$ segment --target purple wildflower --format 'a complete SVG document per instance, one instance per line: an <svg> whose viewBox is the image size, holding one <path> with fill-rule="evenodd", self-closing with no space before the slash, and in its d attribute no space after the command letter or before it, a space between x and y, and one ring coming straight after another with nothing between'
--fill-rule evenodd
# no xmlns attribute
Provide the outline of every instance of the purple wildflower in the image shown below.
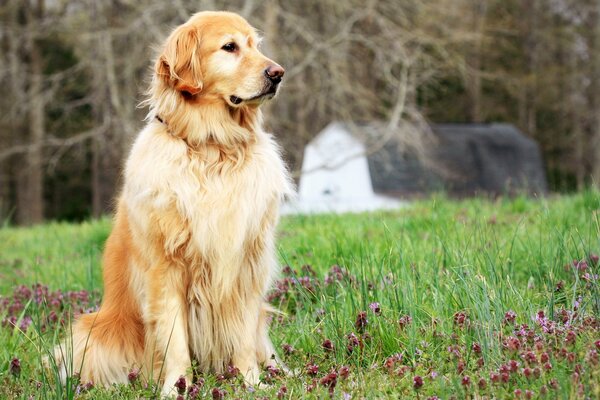
<svg viewBox="0 0 600 400"><path fill-rule="evenodd" d="M401 330L402 330L408 326L412 321L412 317L408 315L404 315L399 319L398 323Z"/></svg>
<svg viewBox="0 0 600 400"><path fill-rule="evenodd" d="M511 310L510 310L505 313L503 321L506 324L514 324L515 321L517 316L515 312Z"/></svg>
<svg viewBox="0 0 600 400"><path fill-rule="evenodd" d="M333 352L334 350L334 346L330 339L325 339L322 343L322 348L323 348L325 352Z"/></svg>
<svg viewBox="0 0 600 400"><path fill-rule="evenodd" d="M133 370L128 373L128 380L130 384L134 384L137 380L139 376L139 373L140 371L136 369Z"/></svg>
<svg viewBox="0 0 600 400"><path fill-rule="evenodd" d="M192 385L190 385L188 389L187 396L188 400L195 400L199 395L201 386L199 386L196 384ZM202 386L204 382L205 381L202 381Z"/></svg>
<svg viewBox="0 0 600 400"><path fill-rule="evenodd" d="M453 317L454 323L460 328L461 328L468 324L469 321L467 313L463 311L459 311L461 312L456 312Z"/></svg>
<svg viewBox="0 0 600 400"><path fill-rule="evenodd" d="M352 353L355 347L359 346L360 344L358 337L352 332L353 333L348 334L347 337L347 349L348 353Z"/></svg>
<svg viewBox="0 0 600 400"><path fill-rule="evenodd" d="M283 353L287 355L293 354L295 350L293 346L289 344L283 344L282 347Z"/></svg>
<svg viewBox="0 0 600 400"><path fill-rule="evenodd" d="M340 378L345 379L349 376L350 370L348 366L341 366L338 372Z"/></svg>
<svg viewBox="0 0 600 400"><path fill-rule="evenodd" d="M414 389L418 390L419 389L423 386L424 382L422 377L418 375L417 375L413 377L413 385Z"/></svg>
<svg viewBox="0 0 600 400"><path fill-rule="evenodd" d="M355 321L355 325L356 329L360 332L364 331L368 323L367 315L365 311L360 311L357 316Z"/></svg>
<svg viewBox="0 0 600 400"><path fill-rule="evenodd" d="M226 394L225 390L222 389L217 387L214 387L211 392L213 400L220 400L224 398Z"/></svg>
<svg viewBox="0 0 600 400"><path fill-rule="evenodd" d="M471 385L471 380L469 376L468 375L464 375L461 380L461 384L465 387L467 387Z"/></svg>
<svg viewBox="0 0 600 400"><path fill-rule="evenodd" d="M277 398L279 399L283 399L287 393L288 390L286 386L281 386L278 391L276 395Z"/></svg>
<svg viewBox="0 0 600 400"><path fill-rule="evenodd" d="M179 394L184 394L187 387L187 383L186 380L184 376L180 376L178 380L176 381L174 385L177 390Z"/></svg>
<svg viewBox="0 0 600 400"><path fill-rule="evenodd" d="M338 376L336 372L332 371L326 375L320 380L320 384L328 388L330 393L334 393L333 392L337 384L337 380Z"/></svg>
<svg viewBox="0 0 600 400"><path fill-rule="evenodd" d="M381 314L381 310L380 305L378 302L374 302L370 304L369 307L373 313L377 314L375 315L379 315Z"/></svg>
<svg viewBox="0 0 600 400"><path fill-rule="evenodd" d="M307 374L312 375L314 376L318 374L319 368L320 367L316 364L314 363L310 363L306 365L306 368Z"/></svg>
<svg viewBox="0 0 600 400"><path fill-rule="evenodd" d="M238 368L232 365L229 365L226 367L225 376L228 380L229 379L233 378L239 375L240 371Z"/></svg>
<svg viewBox="0 0 600 400"><path fill-rule="evenodd" d="M19 359L17 358L13 358L10 363L9 370L9 372L14 376L18 378L21 372L21 364Z"/></svg>

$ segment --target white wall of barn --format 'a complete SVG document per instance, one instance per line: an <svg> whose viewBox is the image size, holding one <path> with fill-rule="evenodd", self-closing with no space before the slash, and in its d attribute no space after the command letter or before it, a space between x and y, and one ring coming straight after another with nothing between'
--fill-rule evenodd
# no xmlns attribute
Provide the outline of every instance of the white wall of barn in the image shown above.
<svg viewBox="0 0 600 400"><path fill-rule="evenodd" d="M287 214L298 213L333 212L356 212L399 207L401 202L374 193L371 181L365 146L349 132L343 124L333 122L329 125L307 145L305 149L297 199L289 202L283 207L283 212Z"/></svg>

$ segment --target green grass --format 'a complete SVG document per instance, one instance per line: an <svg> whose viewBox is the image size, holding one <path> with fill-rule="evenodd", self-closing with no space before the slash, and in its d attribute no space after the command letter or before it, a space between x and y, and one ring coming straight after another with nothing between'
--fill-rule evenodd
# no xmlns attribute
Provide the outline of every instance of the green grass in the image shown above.
<svg viewBox="0 0 600 400"><path fill-rule="evenodd" d="M278 248L282 265L289 265L293 271L284 276L289 287L274 294L274 303L287 314L272 321L271 336L287 365L296 372L289 376L264 376L271 384L252 392L242 388L237 378L223 381L207 374L199 396L211 398L214 386L226 390L226 397L274 398L279 391L283 398L322 398L330 396L326 375L333 370L338 374L332 396L336 398L437 397L460 399L470 397L515 398L515 390L531 390L536 399L547 389L549 398L600 398L600 365L594 352L600 335L600 288L597 280L588 281L584 273L600 274L600 268L589 256L600 253L600 193L591 191L576 195L538 200L524 198L454 201L439 197L392 212L351 215L293 216L284 218L280 224ZM102 289L100 257L103 244L111 228L109 219L76 224L53 223L33 228L5 228L0 231L0 295L10 302L16 285L46 284L52 290L84 290L99 294ZM110 390L95 388L77 394L77 382L65 389L56 384L52 371L43 371L40 359L62 333L59 328L41 330L49 305L32 301L19 315L31 315L33 323L25 333L8 326L0 327L0 398L126 398L151 397L153 388L142 388L139 383ZM511 360L519 361L518 371L508 372L509 382L493 384L489 373L502 373ZM541 310L555 324L553 333L544 332L534 316ZM347 270L341 280L323 281L334 264ZM569 266L573 260L588 260L588 269L580 272ZM521 340L515 352L502 346L513 336ZM361 329L355 325L358 313L366 310L367 324ZM9 367L11 359L20 358L21 370L17 377ZM549 353L552 369L547 371L539 360L543 352ZM508 310L515 311L517 325L502 323ZM521 356L532 350L538 361L530 366ZM359 343L349 351L348 334L354 334ZM527 378L523 367L532 371L540 367L540 375ZM423 377L423 386L417 390L412 383L415 376ZM378 301L382 315L375 314L368 305ZM350 368L347 378L338 375L342 365ZM321 345L328 338L334 349L326 352ZM404 316L410 316L412 322L403 326L397 322ZM280 350L286 344L296 349L289 355ZM519 331L533 335L530 340L520 338ZM319 371L313 376L306 370L317 365ZM316 272L314 277L305 272L307 264ZM569 330L575 334L574 344L567 340ZM98 296L92 295L87 305L97 303ZM486 388L477 386L480 379L486 379ZM466 323L456 323L464 315Z"/></svg>

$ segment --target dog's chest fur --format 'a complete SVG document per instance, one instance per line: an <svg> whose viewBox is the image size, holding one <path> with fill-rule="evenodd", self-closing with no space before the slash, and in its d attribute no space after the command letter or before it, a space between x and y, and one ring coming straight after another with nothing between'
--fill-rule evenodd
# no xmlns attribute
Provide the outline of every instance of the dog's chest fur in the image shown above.
<svg viewBox="0 0 600 400"><path fill-rule="evenodd" d="M129 210L139 214L139 223L144 224L143 219L166 210L172 213L175 209L199 250L207 254L227 247L229 253L238 252L249 237L260 233L262 220L266 213L291 190L286 171L276 146L268 134L259 133L255 143L236 153L224 153L213 147L191 152L184 141L156 134L151 127L143 131L135 144L127 164L125 189L135 204L129 204ZM215 239L219 243L211 243Z"/></svg>

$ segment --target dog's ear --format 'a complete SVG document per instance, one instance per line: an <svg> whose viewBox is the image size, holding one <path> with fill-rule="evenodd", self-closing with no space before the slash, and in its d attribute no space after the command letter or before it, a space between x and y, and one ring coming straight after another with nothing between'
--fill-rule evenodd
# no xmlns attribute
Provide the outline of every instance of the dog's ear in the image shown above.
<svg viewBox="0 0 600 400"><path fill-rule="evenodd" d="M158 76L168 81L176 90L194 95L199 94L203 87L200 54L200 49L199 32L192 27L183 25L177 28L168 38L162 53L159 57L156 64L155 71Z"/></svg>

